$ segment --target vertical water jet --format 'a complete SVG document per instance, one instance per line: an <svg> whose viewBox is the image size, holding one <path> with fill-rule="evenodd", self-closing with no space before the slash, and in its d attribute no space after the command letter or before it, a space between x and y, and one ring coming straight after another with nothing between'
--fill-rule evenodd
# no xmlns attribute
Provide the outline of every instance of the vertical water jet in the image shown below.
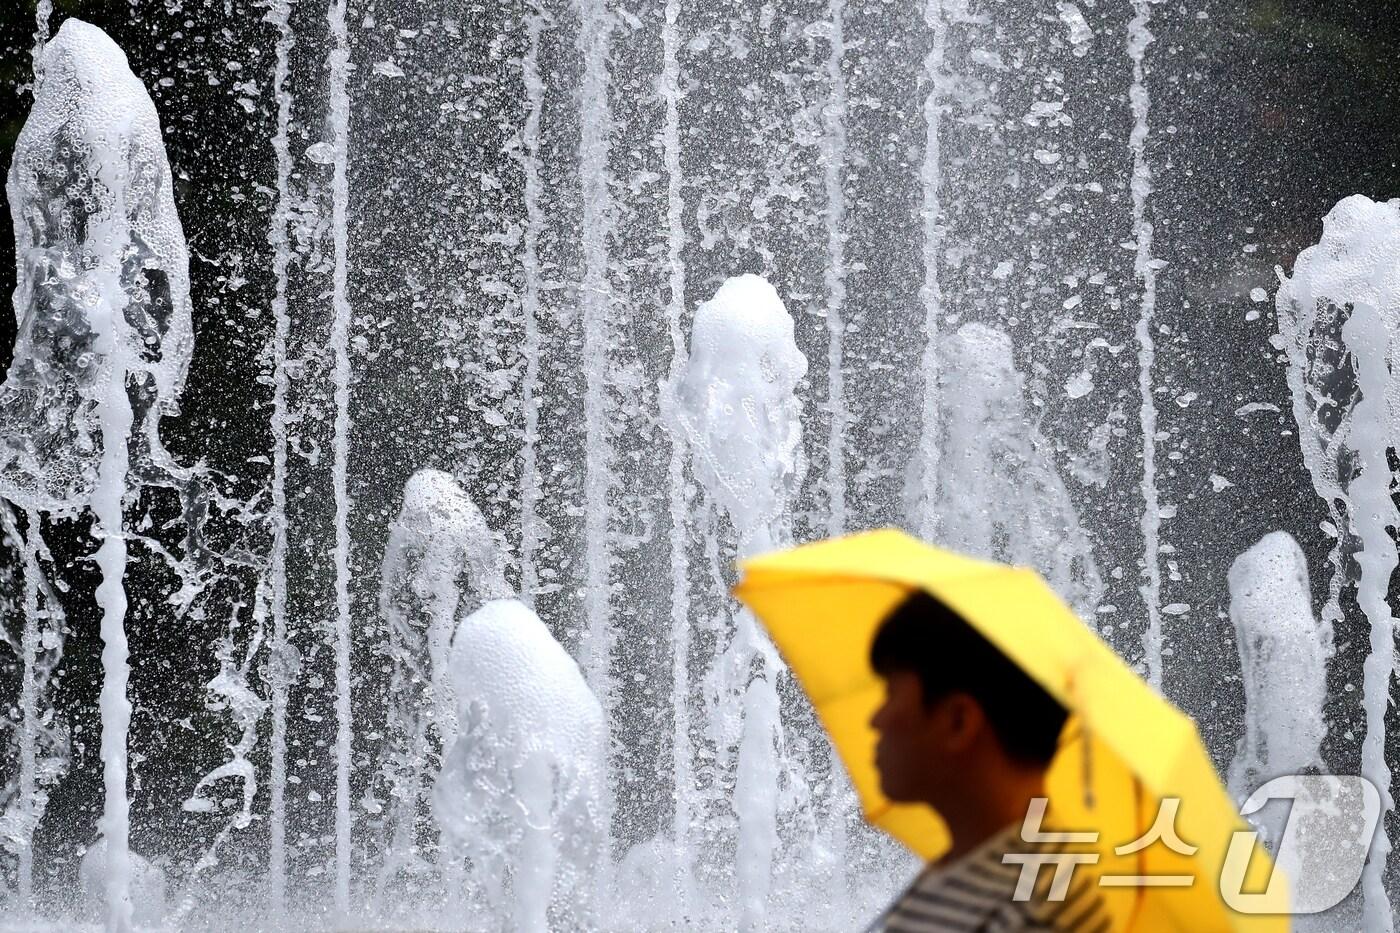
<svg viewBox="0 0 1400 933"><path fill-rule="evenodd" d="M38 589L39 568L36 543L39 532L39 515L32 509L28 511L28 523L22 536L19 531L8 503L3 503L7 531L20 549L24 580L24 620L20 643L22 653L20 710L21 714L19 805L24 808L26 821L22 831L17 871L17 893L21 908L31 907L33 891L33 860L32 845L33 829L39 815L33 812L38 801L36 777L36 747L38 727L37 692L35 664L39 648ZM40 78L43 49L49 37L52 0L40 0L36 7L36 20L32 55L35 83Z"/></svg>
<svg viewBox="0 0 1400 933"><path fill-rule="evenodd" d="M110 376L105 395L98 407L103 449L93 494L94 535L100 542L95 559L103 577L94 594L101 614L103 684L100 693L102 728L100 749L103 765L105 796L100 828L107 846L106 871L106 923L109 933L126 933L131 927L130 867L128 846L130 801L127 793L128 737L132 707L128 697L129 649L124 625L128 602L124 586L127 558L123 509L129 463L127 444L134 418L126 389L128 361L125 345L128 339L123 302L107 295L108 305L101 312L107 320L92 315L97 335L93 348L107 357ZM120 221L108 221L107 239L118 242L124 239ZM120 185L120 180L110 176L103 179L108 185Z"/></svg>
<svg viewBox="0 0 1400 933"><path fill-rule="evenodd" d="M1313 617L1306 559L1296 541L1287 532L1273 531L1235 559L1229 570L1230 615L1236 634L1246 699L1245 733L1228 771L1230 790L1241 801L1269 779L1323 767L1321 747L1325 734L1326 667L1331 633ZM1275 835L1268 840L1276 845L1279 839Z"/></svg>
<svg viewBox="0 0 1400 933"><path fill-rule="evenodd" d="M521 387L523 418L523 440L521 452L520 587L522 601L532 608L538 581L538 554L541 543L539 508L541 483L537 459L539 424L539 378L541 343L539 327L541 279L539 244L544 222L540 201L540 124L543 107L544 87L539 70L539 56L544 14L534 7L526 20L527 44L522 63L523 83L526 94L526 116L521 135L521 159L524 184L523 197L527 220L522 234L521 261L524 281L521 299L524 370Z"/></svg>
<svg viewBox="0 0 1400 933"><path fill-rule="evenodd" d="M347 484L350 429L350 380L349 335L351 312L347 295L348 269L348 159L350 106L348 88L350 54L346 22L346 0L331 0L326 17L334 45L328 56L329 76L328 120L331 131L333 156L332 199L333 260L331 350L334 358L333 377L335 407L333 445L335 615L334 624L336 740L335 905L342 915L349 911L351 828L350 780L352 731L351 692L351 624L349 586L350 543L348 525L351 504Z"/></svg>
<svg viewBox="0 0 1400 933"><path fill-rule="evenodd" d="M919 297L925 311L925 346L921 368L924 382L922 401L922 424L919 447L920 505L918 532L925 541L935 540L938 532L937 503L939 499L938 477L941 454L940 436L939 331L942 312L942 292L938 273L939 253L942 247L941 212L941 151L940 124L942 108L941 100L947 28L943 15L943 0L926 0L923 16L932 36L932 46L925 61L924 76L930 87L924 101L925 143L920 172L923 228L922 255L924 274Z"/></svg>
<svg viewBox="0 0 1400 933"><path fill-rule="evenodd" d="M33 108L17 140L7 186L15 230L19 275L14 298L18 323L14 359L0 392L0 489L32 514L91 509L101 581L95 591L101 622L103 680L100 695L104 807L99 825L105 848L106 925L110 931L127 931L131 925L127 735L131 714L128 686L125 499L140 470L166 466L157 428L160 417L175 412L192 350L186 245L175 209L158 116L144 86L131 72L122 51L100 30L70 17L42 52Z"/></svg>
<svg viewBox="0 0 1400 933"><path fill-rule="evenodd" d="M844 0L831 0L829 8L829 50L826 65L828 96L823 112L823 138L824 184L826 199L825 223L828 255L826 271L828 349L827 404L830 419L827 456L828 534L834 536L845 533L847 521L847 480L844 456L845 438L849 417L844 386L844 308L846 296L846 271L844 233L845 213L844 181L847 143L846 125L847 115L846 84L841 64L846 50L844 35Z"/></svg>
<svg viewBox="0 0 1400 933"><path fill-rule="evenodd" d="M1400 515L1392 496L1392 475L1389 458L1397 429L1392 409L1398 382L1389 368L1398 295L1388 295L1389 323L1375 305L1359 300L1354 303L1350 317L1342 327L1342 338L1353 354L1359 396L1351 415L1357 455L1355 466L1359 470L1348 487L1360 549L1354 557L1360 569L1356 600L1370 625L1370 653L1364 664L1363 696L1367 726L1361 749L1362 773L1381 791L1382 823L1395 806L1391 792L1392 773L1386 753L1386 714L1390 706L1396 665L1395 617L1388 599L1391 580L1398 563L1394 532L1400 529ZM1376 836L1361 880L1368 929L1387 933L1394 928L1393 909L1383 882L1392 845L1383 829Z"/></svg>
<svg viewBox="0 0 1400 933"><path fill-rule="evenodd" d="M22 533L9 503L0 502L0 516L5 534L19 552L23 577L22 613L23 627L16 647L21 655L19 708L20 718L18 742L19 772L13 800L0 817L0 833L17 855L16 895L22 909L31 908L33 893L33 833L44 807L38 782L39 746L41 735L39 702L40 696L38 661L41 644L39 609L39 592L42 574L38 561L39 517L32 509L27 512L27 525Z"/></svg>
<svg viewBox="0 0 1400 933"><path fill-rule="evenodd" d="M386 743L379 769L386 793L386 853L380 875L385 881L401 870L417 868L430 861L420 855L421 824L426 820L427 789L458 732L457 705L449 673L449 649L459 618L489 600L512 596L504 574L504 559L481 512L452 477L441 470L425 469L415 472L405 484L401 509L390 529L381 567L379 611L387 630L385 653L391 669L387 700Z"/></svg>
<svg viewBox="0 0 1400 933"><path fill-rule="evenodd" d="M1304 457L1318 494L1328 499L1330 512L1338 517L1328 607L1337 606L1343 586L1355 585L1355 600L1369 626L1370 651L1363 665L1362 706L1366 731L1361 743L1361 773L1379 789L1383 825L1394 804L1391 792L1392 771L1386 757L1387 719L1396 666L1394 614L1386 598L1398 559L1395 535L1400 519L1392 497L1391 453L1400 446L1397 379L1391 368L1400 327L1400 200L1377 202L1356 194L1339 202L1324 218L1322 240L1299 253L1291 277L1282 279L1276 302L1280 342L1288 355L1290 389ZM1391 843L1383 829L1376 833L1361 879L1366 929L1393 930L1393 914L1384 883Z"/></svg>
<svg viewBox="0 0 1400 933"><path fill-rule="evenodd" d="M1163 640L1161 614L1160 521L1156 469L1157 414L1153 392L1153 369L1155 358L1155 344L1152 330L1156 305L1156 265L1152 255L1153 231L1148 200L1152 192L1152 175L1147 153L1150 100L1145 81L1145 54L1154 37L1149 30L1151 0L1132 0L1133 16L1129 23L1127 49L1132 66L1132 81L1129 96L1133 124L1129 139L1133 167L1131 181L1133 239L1135 243L1134 272L1141 286L1140 315L1135 331L1138 348L1139 376L1139 423L1142 436L1142 473L1140 485L1143 507L1140 528L1144 543L1142 595L1148 618L1144 639L1144 658L1149 682L1160 689L1163 675Z"/></svg>
<svg viewBox="0 0 1400 933"><path fill-rule="evenodd" d="M753 556L791 543L791 504L805 470L797 386L807 372L807 362L795 343L793 322L775 289L759 276L745 275L727 279L714 296L696 310L679 398L681 423L687 433L695 476L730 520L740 557ZM738 926L745 930L761 929L767 923L780 827L779 783L806 788L806 778L789 751L777 691L778 676L786 669L775 648L746 609L736 615L729 643L710 671L709 693L719 698L717 747L738 746L732 802L738 825L734 867L738 889Z"/></svg>
<svg viewBox="0 0 1400 933"><path fill-rule="evenodd" d="M579 652L583 669L606 714L611 712L611 658L613 634L610 627L612 548L609 534L610 494L613 487L613 457L607 386L608 382L609 314L612 298L608 275L611 216L609 184L609 158L611 119L608 98L608 55L611 24L604 0L578 0L580 23L578 45L584 69L580 98L579 172L582 191L581 243L583 256L583 276L579 291L582 308L584 386L584 630Z"/></svg>
<svg viewBox="0 0 1400 933"><path fill-rule="evenodd" d="M680 914L687 917L690 899L690 823L697 809L692 743L690 737L690 612L687 498L685 488L686 437L678 419L677 398L685 367L686 351L683 324L686 296L685 236L683 210L680 122L679 0L667 0L662 27L663 67L659 86L665 105L662 139L666 184L666 242L669 289L666 314L671 351L667 382L661 397L662 412L668 426L671 447L667 473L670 526L670 624L673 728L672 767L674 811L671 836L678 851L676 861Z"/></svg>
<svg viewBox="0 0 1400 933"><path fill-rule="evenodd" d="M291 0L273 0L268 17L277 31L273 77L273 94L277 109L276 127L272 141L275 157L277 194L268 240L273 249L274 293L272 303L274 326L272 338L273 389L271 422L272 448L271 507L269 517L272 537L268 570L270 609L272 625L269 668L271 719L269 782L270 804L268 873L271 910L275 916L285 909L286 883L286 801L287 707L291 673L286 662L289 646L287 607L287 575L288 535L287 504L288 404L289 387L288 352L290 321L288 306L288 270L291 254L289 235L292 205L291 177L292 167L289 138L293 97L288 85L289 55L295 41L289 23Z"/></svg>

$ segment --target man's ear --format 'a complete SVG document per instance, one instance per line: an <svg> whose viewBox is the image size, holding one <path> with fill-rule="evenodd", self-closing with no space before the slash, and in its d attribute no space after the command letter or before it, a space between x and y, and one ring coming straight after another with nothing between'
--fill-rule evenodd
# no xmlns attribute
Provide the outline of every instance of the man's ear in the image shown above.
<svg viewBox="0 0 1400 933"><path fill-rule="evenodd" d="M979 703L968 693L955 692L944 698L942 706L944 738L948 752L960 752L966 750L979 738L986 726L985 715Z"/></svg>

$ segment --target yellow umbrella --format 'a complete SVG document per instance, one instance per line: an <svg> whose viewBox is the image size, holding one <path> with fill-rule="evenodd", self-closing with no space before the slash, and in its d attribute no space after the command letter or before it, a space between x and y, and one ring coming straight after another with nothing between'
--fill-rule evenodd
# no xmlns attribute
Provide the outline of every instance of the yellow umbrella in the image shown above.
<svg viewBox="0 0 1400 933"><path fill-rule="evenodd" d="M868 722L884 696L882 683L869 664L869 652L880 621L911 592L924 589L960 615L1069 710L1070 718L1046 779L1057 828L1099 832L1099 864L1086 868L1099 876L1101 893L1116 921L1114 930L1271 931L1288 929L1286 897L1270 902L1271 914L1239 914L1227 908L1219 892L1219 879L1232 835L1249 830L1222 786L1192 720L1158 695L1061 601L1035 571L980 561L927 545L899 531L883 530L820 542L748 560L734 594L756 613L808 694L861 799L867 819L928 860L941 855L950 843L945 825L931 806L894 804L882 796L874 762L875 734ZM1180 799L1173 828L1194 854L1181 854L1161 840L1122 855L1114 851L1146 835L1166 798ZM1256 845L1243 890L1262 891L1273 867L1262 845Z"/></svg>

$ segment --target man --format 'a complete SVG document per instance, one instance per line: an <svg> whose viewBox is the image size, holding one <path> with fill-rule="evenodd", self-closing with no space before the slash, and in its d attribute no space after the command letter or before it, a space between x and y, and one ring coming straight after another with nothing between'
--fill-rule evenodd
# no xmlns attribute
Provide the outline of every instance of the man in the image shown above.
<svg viewBox="0 0 1400 933"><path fill-rule="evenodd" d="M919 592L902 602L881 625L871 651L872 666L885 682L888 696L870 723L878 734L876 758L883 793L893 802L930 804L944 819L953 839L944 857L926 867L897 901L869 928L872 933L941 933L945 931L1064 931L1104 933L1111 923L1092 877L1079 871L1064 892L1053 891L1054 864L1039 867L1032 890L1016 892L1025 860L1017 855L1060 851L1064 844L1023 841L1022 826L1033 807L1043 813L1046 774L1068 714L1059 703L958 615L926 593Z"/></svg>

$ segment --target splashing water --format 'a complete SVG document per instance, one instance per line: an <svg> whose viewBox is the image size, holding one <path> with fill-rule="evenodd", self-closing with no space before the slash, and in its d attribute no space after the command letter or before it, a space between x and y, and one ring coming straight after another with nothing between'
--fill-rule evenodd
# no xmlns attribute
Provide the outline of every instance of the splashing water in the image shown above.
<svg viewBox="0 0 1400 933"><path fill-rule="evenodd" d="M758 276L746 275L727 279L712 298L696 309L685 372L679 392L682 423L687 433L697 479L729 519L742 557L789 545L792 498L806 466L802 453L797 386L808 366L794 341L792 320L773 286ZM708 690L721 724L716 743L722 750L737 741L733 805L737 819L736 863L739 891L738 925L743 929L761 929L768 921L772 881L780 845L780 824L804 822L785 805L774 775L782 775L802 797L811 781L792 751L791 722L784 724L778 693L779 679L789 676L779 656L748 610L738 611L728 646L710 672Z"/></svg>
<svg viewBox="0 0 1400 933"><path fill-rule="evenodd" d="M980 556L1035 567L1043 573L1061 595L1088 620L1102 598L1102 584L1092 551L1067 490L1056 469L1049 443L1034 426L1024 399L1024 380L1015 368L1010 338L1005 332L980 324L967 324L947 341L939 365L945 409L941 414L939 497L934 511L939 515L939 543Z"/></svg>
<svg viewBox="0 0 1400 933"><path fill-rule="evenodd" d="M87 506L99 485L105 426L103 408L114 380L131 407L129 416L108 411L109 418L133 421L132 470L142 475L171 469L158 434L159 418L176 413L192 350L187 252L173 200L170 174L155 108L118 47L98 29L70 19L44 50L34 106L16 144L8 184L20 270L14 303L19 324L13 361L0 393L0 495L19 505L53 513Z"/></svg>
<svg viewBox="0 0 1400 933"><path fill-rule="evenodd" d="M746 275L726 280L714 297L697 308L690 339L689 355L680 389L681 420L692 446L697 477L730 519L743 554L753 555L777 548L792 535L784 528L790 520L791 498L806 469L796 387L807 371L807 362L794 342L792 321L773 286L758 276Z"/></svg>
<svg viewBox="0 0 1400 933"><path fill-rule="evenodd" d="M1328 625L1340 613L1339 598L1345 586L1355 585L1355 598L1370 625L1371 652L1364 665L1363 697L1366 731L1361 750L1361 772L1380 789L1383 813L1392 810L1391 773L1385 754L1387 712L1395 666L1394 616L1387 600L1390 579L1398 558L1393 529L1400 528L1400 518L1391 496L1390 451L1400 446L1400 384L1396 378L1395 351L1400 315L1400 200L1378 203L1359 195L1344 199L1325 217L1322 241L1297 257L1292 277L1283 280L1277 296L1279 334L1289 362L1289 383L1305 459L1318 493L1327 501L1339 534L1331 557L1332 577L1323 618ZM1367 929L1390 930L1394 924L1383 877L1391 844L1384 833L1377 833L1362 879Z"/></svg>
<svg viewBox="0 0 1400 933"><path fill-rule="evenodd" d="M54 562L44 543L40 518L37 512L28 511L23 531L8 504L0 505L0 522L9 545L19 551L22 565L22 597L23 627L17 638L6 627L0 626L0 638L22 659L16 761L0 791L0 844L16 855L16 895L22 909L31 909L34 890L34 833L46 809L51 788L66 774L71 760L71 740L54 700L55 675L63 656L65 620L61 603L40 561Z"/></svg>
<svg viewBox="0 0 1400 933"><path fill-rule="evenodd" d="M446 845L465 870L467 906L504 919L506 928L527 931L595 928L599 923L600 889L607 876L600 866L610 809L606 797L606 730L603 712L575 663L530 610L516 600L494 600L464 618L453 636L450 664L459 731L448 750L434 790L434 808Z"/></svg>
<svg viewBox="0 0 1400 933"><path fill-rule="evenodd" d="M199 307L201 338L244 311L237 344L265 348L242 392L259 437L227 436L241 480L165 452L193 346L186 251L154 106L113 42L72 18L38 56L35 108L17 144L10 185L20 257L15 361L0 392L0 476L7 564L0 566L0 632L16 674L0 791L0 898L113 928L476 927L483 929L852 929L868 919L914 867L860 826L852 793L798 686L753 618L730 599L734 560L836 531L898 521L947 546L1038 568L1087 621L1143 612L1146 671L1167 688L1181 671L1161 628L1188 608L1175 591L1223 601L1227 580L1191 565L1166 521L1202 500L1251 492L1250 477L1180 458L1179 412L1198 412L1196 389L1163 403L1182 376L1174 283L1163 259L1177 244L1154 236L1153 162L1171 172L1170 134L1147 121L1156 59L1147 4L1055 4L1028 35L1018 11L942 0L879 7L815 0L732 10L713 5L521 2L465 19L272 0L262 38L272 94L231 54L211 75L271 137L255 215L265 291ZM1396 562L1390 463L1400 411L1393 376L1400 205L1344 200L1279 292L1279 326L1303 457L1335 532L1325 607L1314 619L1306 576L1316 531L1299 527L1222 547L1247 703L1243 722L1212 723L1237 793L1278 772L1321 765L1332 634L1354 603L1370 633L1361 705L1363 771L1386 789L1387 695L1394 668L1388 581ZM69 780L92 759L56 671L83 663L97 628L103 639L103 835L63 850ZM1363 884L1369 925L1386 929L1388 839L1378 836ZM72 515L93 512L100 621L67 561L92 549ZM141 675L169 662L158 635L180 640L180 670L150 691ZM1102 134L1097 121L1108 74L1127 96ZM208 258L231 283L243 270L231 247ZM1263 424L1282 397L1230 407Z"/></svg>
<svg viewBox="0 0 1400 933"><path fill-rule="evenodd" d="M457 736L457 704L449 674L449 648L459 617L486 601L511 596L504 574L504 564L494 539L480 512L448 473L432 469L415 472L405 487L401 511L391 528L381 572L380 613L388 631L387 653L392 664L386 746L382 768L389 810L387 815L389 855L381 872L387 877L400 870L413 871L426 814L423 806L432 775L438 770L442 750L451 747Z"/></svg>
<svg viewBox="0 0 1400 933"><path fill-rule="evenodd" d="M174 413L192 349L186 251L172 196L169 170L155 108L118 47L100 30L70 18L43 50L33 109L18 139L8 182L21 270L15 301L20 324L14 362L0 391L4 412L0 434L0 494L33 510L66 511L90 504L95 518L96 562L103 575L95 596L102 613L103 664L101 749L106 796L100 830L105 844L107 925L121 932L131 927L127 737L132 708L127 695L128 652L125 628L127 548L123 504L131 474L169 474L172 468L156 431L159 418Z"/></svg>
<svg viewBox="0 0 1400 933"><path fill-rule="evenodd" d="M1326 733L1323 711L1326 689L1326 664L1330 651L1330 634L1313 618L1306 560L1296 541L1285 532L1272 532L1236 559L1229 570L1230 612L1241 655L1247 705L1246 732L1230 768L1230 787L1241 799L1267 780L1322 765L1321 744Z"/></svg>

